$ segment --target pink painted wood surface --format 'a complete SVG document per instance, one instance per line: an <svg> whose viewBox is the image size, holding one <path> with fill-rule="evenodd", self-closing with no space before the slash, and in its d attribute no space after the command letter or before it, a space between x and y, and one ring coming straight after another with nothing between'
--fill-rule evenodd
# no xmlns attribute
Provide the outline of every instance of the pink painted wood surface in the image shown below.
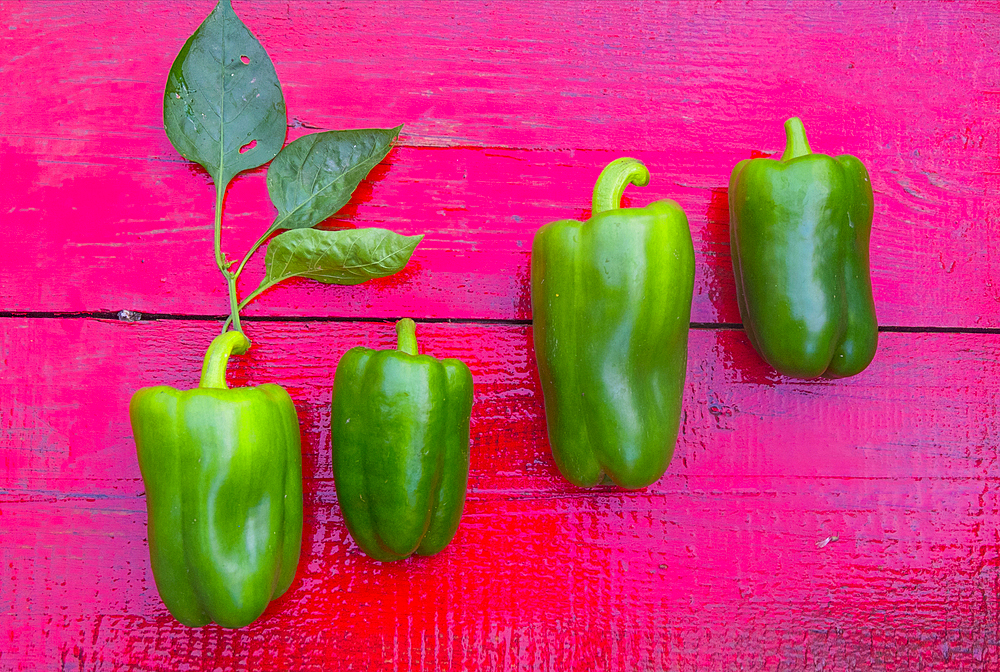
<svg viewBox="0 0 1000 672"><path fill-rule="evenodd" d="M267 292L246 313L275 320L247 324L255 347L231 367L232 384L281 383L291 392L302 421L307 500L303 557L294 586L259 622L238 631L180 626L165 610L153 585L146 544L145 503L127 417L127 399L143 384L195 385L203 353L226 306L223 282L211 263L211 181L175 153L162 131L160 104L168 64L213 2L6 2L0 13L0 220L5 252L0 268L0 670L372 670L1000 670L1000 503L997 496L1000 266L995 248L1000 220L1000 5L980 2L622 3L233 3L275 61L289 107L289 140L313 130L406 123L401 143L360 188L342 215L345 224L427 234L406 272L351 289L296 281ZM626 153L645 160L654 174L651 186L626 192L633 204L674 197L690 216L698 268L683 423L674 460L663 480L640 492L575 489L560 478L549 455L531 338L528 272L532 235L545 221L586 217L593 182L604 163ZM877 196L871 263L880 322L910 331L883 333L872 367L844 381L794 381L775 375L753 353L738 323L729 253L726 184L739 159L781 151L783 119L802 115L815 151L856 154L869 166ZM417 325L425 351L466 360L476 379L469 501L456 541L438 557L385 565L367 560L349 538L337 507L329 459L329 397L336 360L353 345L389 346L392 317L434 319ZM224 247L235 258L272 218L261 169L236 179L227 197ZM137 324L94 318L125 307L148 315ZM263 273L258 255L240 285L247 294Z"/></svg>
<svg viewBox="0 0 1000 672"><path fill-rule="evenodd" d="M269 50L285 87L292 138L311 130L405 123L401 143L345 212L349 223L428 233L406 277L347 290L329 290L304 282L276 289L248 310L250 315L418 316L529 319L525 290L530 246L535 229L553 219L585 216L595 176L607 161L627 152L647 161L655 177L650 187L628 194L637 205L664 196L678 200L688 213L699 254L693 320L737 322L728 250L725 188L733 165L742 158L783 149L783 119L802 115L816 151L857 154L869 167L877 196L872 278L883 325L1000 328L996 190L1000 187L1000 58L1000 10L995 3L805 3L644 3L635 5L403 3L236 3L236 8ZM212 190L206 174L179 158L162 131L161 104L166 71L184 40L208 12L212 3L51 3L5 1L0 80L14 83L0 100L1 210L10 233L0 309L15 311L116 311L216 315L228 305L210 251ZM273 218L261 170L239 178L228 198L226 250L238 258ZM70 284L38 283L41 268L70 275ZM258 257L241 286L245 294L256 286L263 260Z"/></svg>

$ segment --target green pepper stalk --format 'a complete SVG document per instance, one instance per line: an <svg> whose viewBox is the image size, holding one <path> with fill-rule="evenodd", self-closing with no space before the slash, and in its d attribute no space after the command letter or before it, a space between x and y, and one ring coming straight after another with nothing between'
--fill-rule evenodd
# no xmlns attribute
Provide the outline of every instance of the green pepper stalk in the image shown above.
<svg viewBox="0 0 1000 672"><path fill-rule="evenodd" d="M255 293L242 302L238 300L237 282L246 264L263 243L272 235L273 231L269 230L251 246L235 271L231 270L234 262L230 262L223 252L221 245L221 235L223 202L226 185L217 185L215 218L213 239L217 266L225 278L227 286L230 313L222 326L222 333L226 333L231 325L239 333L244 334L239 312L248 303L259 294Z"/></svg>
<svg viewBox="0 0 1000 672"><path fill-rule="evenodd" d="M671 200L656 201L643 208L620 208L620 200L627 184L647 185L650 171L636 159L624 158L611 162L601 173L594 188L592 218L585 222L562 220L539 228L532 245L531 282L534 345L543 395L549 441L556 465L569 482L588 488L607 479L624 488L643 488L661 478L671 460L679 426L684 385L694 277L694 251L687 219L679 205Z"/></svg>
<svg viewBox="0 0 1000 672"><path fill-rule="evenodd" d="M464 505L469 466L470 415L473 398L473 383L470 369L458 359L439 359L418 353L414 322L407 318L396 323L397 349L378 351L358 346L345 353L338 364L333 387L331 428L334 479L339 503L350 534L365 554L379 561L394 561L413 555L433 555L444 549L456 533Z"/></svg>
<svg viewBox="0 0 1000 672"><path fill-rule="evenodd" d="M213 239L216 263L220 271L226 279L230 310L229 319L237 332L243 333L242 325L240 320L237 291L237 281L242 268L242 264L235 273L231 269L232 264L223 253L221 239L223 203L227 185L217 182ZM227 332L229 320L223 327L223 333ZM247 258L257 249L255 248L248 253Z"/></svg>
<svg viewBox="0 0 1000 672"><path fill-rule="evenodd" d="M184 625L199 626L212 622L234 629L248 624L260 616L271 600L283 594L293 581L300 553L303 516L300 429L293 403L283 388L269 383L252 388L228 389L225 379L229 355L244 353L251 343L240 332L230 331L215 338L206 353L198 389L183 391L168 386L144 387L133 395L129 410L146 497L150 559L157 590L171 614Z"/></svg>
<svg viewBox="0 0 1000 672"><path fill-rule="evenodd" d="M729 190L731 253L741 319L750 342L765 361L782 374L803 378L852 376L866 369L877 350L878 330L870 276L870 238L873 216L873 193L869 174L861 161L849 154L835 157L812 153L800 118L785 121L787 144L780 160L750 159L739 162L732 172Z"/></svg>

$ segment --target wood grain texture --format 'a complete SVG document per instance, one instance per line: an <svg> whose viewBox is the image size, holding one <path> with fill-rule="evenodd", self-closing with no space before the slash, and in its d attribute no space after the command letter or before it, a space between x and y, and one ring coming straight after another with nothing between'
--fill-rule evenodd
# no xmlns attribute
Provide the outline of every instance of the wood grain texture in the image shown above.
<svg viewBox="0 0 1000 672"><path fill-rule="evenodd" d="M395 333L387 322L250 325L255 348L233 362L230 384L282 383L291 393L302 421L306 505L303 559L293 588L255 624L239 631L183 628L170 617L157 596L148 564L143 491L124 410L132 391L147 383L195 386L200 357L217 326L202 322L164 321L131 324L99 320L0 318L0 342L7 374L0 386L0 445L7 481L0 495L0 613L10 627L0 669L30 669L41 661L63 660L70 669L308 669L782 669L993 669L998 663L1000 553L997 544L996 447L1000 335L886 334L873 367L853 379L825 384L794 382L773 375L753 357L742 331L693 330L681 438L666 477L644 491L581 490L562 481L548 452L529 327L519 325L419 324L422 351L466 360L475 378L469 499L457 539L439 556L381 565L364 557L347 535L336 501L329 456L329 401L336 360L351 346L390 347Z"/></svg>
<svg viewBox="0 0 1000 672"><path fill-rule="evenodd" d="M127 417L128 398L142 385L192 386L227 301L211 250L212 185L205 172L177 156L162 130L161 99L168 66L213 2L0 2L0 214L5 252L0 269L0 670L407 670L794 671L839 670L992 672L1000 668L1000 553L998 481L1000 302L1000 9L995 2L333 2L233 2L275 62L289 108L289 141L315 130L406 124L400 142L329 226L377 226L427 235L405 272L350 289L296 281L268 291L247 310L253 349L230 366L231 384L281 383L294 399L302 423L306 514L303 554L295 584L256 624L237 631L181 627L161 605L149 569L144 492ZM654 181L626 192L625 205L672 197L685 208L693 231L697 267L684 416L674 459L661 481L640 492L576 489L561 479L549 455L532 342L528 274L532 236L546 221L587 217L591 190L601 166L626 153L646 161ZM726 184L737 160L781 152L783 119L802 116L815 151L856 154L868 165L876 192L871 271L882 334L874 364L860 376L840 381L793 381L769 370L740 331L730 262ZM466 360L476 379L469 497L457 538L440 556L382 565L365 558L347 535L336 502L329 456L329 399L337 358L352 346L390 347L392 318L415 316L423 351ZM236 178L226 200L225 251L235 258L266 228L274 213L260 169ZM262 254L252 261L239 287L247 295L262 276ZM123 309L145 313L137 324L89 317Z"/></svg>
<svg viewBox="0 0 1000 672"><path fill-rule="evenodd" d="M285 85L292 139L312 130L405 123L401 144L373 174L341 216L347 224L428 233L406 275L348 290L323 288L303 280L272 291L250 308L249 315L400 316L529 319L525 290L531 240L537 227L555 219L586 216L593 183L603 164L627 152L647 161L655 177L650 188L628 192L634 204L672 197L686 209L695 237L698 267L693 320L738 322L728 252L726 184L737 160L783 149L782 120L794 114L804 118L815 151L859 155L872 173L877 205L872 243L873 275L880 322L887 325L998 328L997 200L1000 176L1000 10L992 3L797 3L637 3L632 5L404 3L386 9L378 3L235 3L267 48ZM107 311L215 315L226 309L225 286L210 256L212 191L207 174L175 154L162 129L162 88L169 62L212 3L122 3L114 9L95 3L7 2L0 78L19 84L0 99L0 167L5 177L0 206L9 231L9 264L0 293L1 311ZM227 199L226 251L237 259L267 226L274 214L260 169L237 179ZM241 285L244 295L255 287L262 272L259 256ZM67 274L72 283L39 285L39 271Z"/></svg>

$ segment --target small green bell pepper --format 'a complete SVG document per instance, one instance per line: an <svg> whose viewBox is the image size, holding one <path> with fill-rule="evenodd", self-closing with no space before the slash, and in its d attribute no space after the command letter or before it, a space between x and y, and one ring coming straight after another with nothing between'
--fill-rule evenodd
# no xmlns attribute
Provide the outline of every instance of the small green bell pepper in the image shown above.
<svg viewBox="0 0 1000 672"><path fill-rule="evenodd" d="M416 554L430 556L443 550L455 535L463 512L469 468L469 445L473 382L469 368L462 361L417 354L415 323L407 318L396 323L398 349L378 351L358 346L345 353L338 364L334 380L331 427L334 481L339 504L350 534L362 550L375 560L394 561Z"/></svg>
<svg viewBox="0 0 1000 672"><path fill-rule="evenodd" d="M753 347L778 373L803 378L852 376L864 370L872 360L877 349L878 330L869 269L869 245L873 214L873 194L869 174L861 161L849 154L835 157L811 153L802 122L796 117L785 122L787 145L780 161L763 158L739 161L732 172L729 189L731 251L739 308L745 330Z"/></svg>
<svg viewBox="0 0 1000 672"><path fill-rule="evenodd" d="M563 475L575 485L589 487L607 479L625 488L642 488L660 479L669 464L677 438L686 370L688 337L694 277L694 251L686 214L673 200L656 201L644 208L619 208L626 184L647 185L651 176L645 166L635 159L623 158L610 163L600 174L594 189L592 216L587 222L565 220L547 224L537 231L532 245L531 284L534 344L544 401L549 440L555 462Z"/></svg>
<svg viewBox="0 0 1000 672"><path fill-rule="evenodd" d="M293 581L299 557L303 522L300 430L293 403L283 388L269 383L253 388L228 389L224 378L230 353L242 354L251 344L241 332L230 331L214 339L206 354L198 389L183 391L168 386L144 387L133 395L129 409L140 469L146 490L149 550L154 579L161 597L171 614L186 626L201 626L213 621L229 629L245 626L258 618L270 602L284 593Z"/></svg>

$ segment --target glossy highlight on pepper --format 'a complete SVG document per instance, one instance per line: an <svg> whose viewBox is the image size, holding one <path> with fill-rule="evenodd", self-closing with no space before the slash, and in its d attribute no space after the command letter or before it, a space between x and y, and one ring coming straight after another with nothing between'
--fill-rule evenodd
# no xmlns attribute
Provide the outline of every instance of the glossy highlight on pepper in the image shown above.
<svg viewBox="0 0 1000 672"><path fill-rule="evenodd" d="M345 353L338 364L334 381L331 428L334 478L338 501L350 534L364 553L377 560L396 561L414 554L429 556L442 551L454 537L463 512L469 468L470 417L473 400L473 379L468 366L456 359L439 359L418 353L414 321L406 317L396 323L397 349L380 351L357 346Z"/></svg>
<svg viewBox="0 0 1000 672"><path fill-rule="evenodd" d="M878 330L869 269L869 251L873 212L873 193L869 174L861 161L849 154L835 157L812 153L801 120L792 118L785 122L787 146L780 160L750 159L739 162L732 172L729 189L731 253L740 313L747 336L758 353L779 373L798 378L839 378L858 374L870 364L877 350Z"/></svg>
<svg viewBox="0 0 1000 672"><path fill-rule="evenodd" d="M634 158L621 158L606 166L595 185L591 218L585 222L562 220L540 227L532 243L531 284L534 346L544 400L549 442L556 465L568 481L587 488L607 480L625 488L643 488L661 478L671 460L679 427L687 359L687 349L694 278L694 251L686 214L673 200L656 201L643 208L620 208L621 197L628 184L647 185L651 176L645 166Z"/></svg>
<svg viewBox="0 0 1000 672"><path fill-rule="evenodd" d="M243 354L251 343L241 332L229 331L215 338L206 353L199 388L186 391L164 386L142 388L133 395L129 410L146 495L149 549L153 575L159 594L172 615L187 626L200 626L213 622L234 629L256 621L271 601L282 595L293 582L300 552L303 519L300 429L293 403L283 388L270 383L251 388L228 389L224 378L230 353Z"/></svg>

